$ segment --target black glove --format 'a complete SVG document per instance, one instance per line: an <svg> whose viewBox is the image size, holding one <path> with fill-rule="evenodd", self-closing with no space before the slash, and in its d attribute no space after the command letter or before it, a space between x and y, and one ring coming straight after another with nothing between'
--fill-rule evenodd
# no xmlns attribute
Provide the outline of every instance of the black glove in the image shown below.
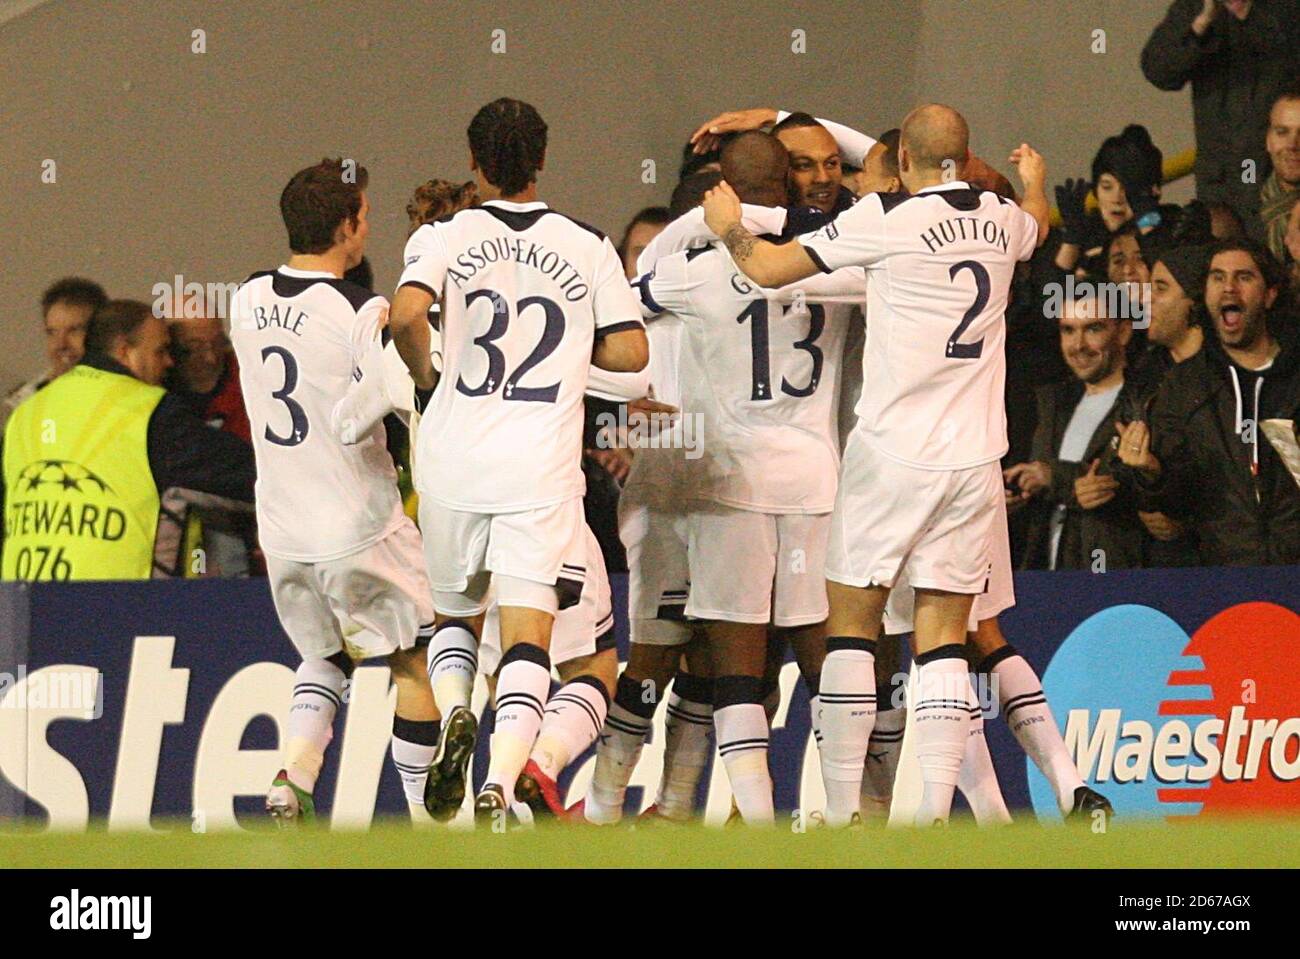
<svg viewBox="0 0 1300 959"><path fill-rule="evenodd" d="M1088 232L1088 223L1086 211L1086 198L1092 186L1084 179L1071 179L1066 180L1064 184L1055 188L1055 194L1062 221L1061 236L1062 244L1083 245Z"/></svg>

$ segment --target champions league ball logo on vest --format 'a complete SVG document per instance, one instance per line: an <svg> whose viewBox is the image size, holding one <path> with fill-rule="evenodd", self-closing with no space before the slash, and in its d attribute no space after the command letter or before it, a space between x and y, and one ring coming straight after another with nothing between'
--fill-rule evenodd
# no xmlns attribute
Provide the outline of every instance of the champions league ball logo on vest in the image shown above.
<svg viewBox="0 0 1300 959"><path fill-rule="evenodd" d="M1296 811L1300 803L1300 616L1276 604L1258 602L1233 605L1209 619L1191 637L1167 615L1144 605L1122 605L1103 610L1079 624L1056 653L1043 677L1043 687L1065 724L1064 739L1086 783L1104 790L1120 816L1173 818L1201 815ZM1030 763L1029 786L1035 812L1054 815L1055 799L1045 778Z"/></svg>

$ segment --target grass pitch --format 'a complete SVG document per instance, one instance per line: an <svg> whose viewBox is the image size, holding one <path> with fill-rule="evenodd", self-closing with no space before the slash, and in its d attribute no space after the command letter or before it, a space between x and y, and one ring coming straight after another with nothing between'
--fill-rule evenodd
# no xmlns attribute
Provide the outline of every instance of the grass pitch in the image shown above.
<svg viewBox="0 0 1300 959"><path fill-rule="evenodd" d="M369 832L331 832L320 827L279 832L272 826L239 832L191 833L187 822L160 834L108 833L100 825L85 834L0 831L0 864L10 867L47 868L293 868L404 867L415 868L592 867L601 868L1032 867L1055 868L1271 868L1300 866L1300 819L1225 820L1115 824L1103 835L1081 827L1042 826L1030 823L980 831L967 821L955 821L947 830L792 831L788 823L771 831L695 826L611 827L552 825L507 834L444 829L416 832L402 821L377 822Z"/></svg>

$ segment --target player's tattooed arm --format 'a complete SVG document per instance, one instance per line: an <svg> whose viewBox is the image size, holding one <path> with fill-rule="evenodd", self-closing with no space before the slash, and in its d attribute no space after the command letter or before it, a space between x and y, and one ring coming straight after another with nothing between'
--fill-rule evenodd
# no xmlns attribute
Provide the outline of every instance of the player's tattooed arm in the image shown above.
<svg viewBox="0 0 1300 959"><path fill-rule="evenodd" d="M743 267L745 261L752 257L757 239L738 223L727 231L723 239L733 258Z"/></svg>
<svg viewBox="0 0 1300 959"><path fill-rule="evenodd" d="M393 300L389 315L389 324L395 346L409 370L418 390L430 391L436 386L438 377L432 361L431 352L432 348L428 312L437 298L426 288L410 282L399 288Z"/></svg>
<svg viewBox="0 0 1300 959"><path fill-rule="evenodd" d="M741 205L739 199L727 182L723 181L706 194L703 203L707 225L725 244L737 265L752 280L762 287L775 288L804 279L817 273L818 268L801 244L795 242L777 245L755 237L741 223Z"/></svg>

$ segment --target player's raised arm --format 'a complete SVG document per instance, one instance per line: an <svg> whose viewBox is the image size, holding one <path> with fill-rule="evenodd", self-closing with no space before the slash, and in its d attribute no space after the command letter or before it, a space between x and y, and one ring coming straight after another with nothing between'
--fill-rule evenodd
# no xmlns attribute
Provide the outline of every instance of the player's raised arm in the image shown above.
<svg viewBox="0 0 1300 959"><path fill-rule="evenodd" d="M790 116L792 112L770 108L753 108L744 110L724 112L705 122L692 133L690 140L697 154L707 153L719 147L724 134L749 131L780 123ZM877 141L871 137L843 124L817 117L816 122L826 129L835 140L843 159L855 166L862 166L868 153Z"/></svg>
<svg viewBox="0 0 1300 959"><path fill-rule="evenodd" d="M818 266L799 243L774 244L757 238L744 227L741 221L741 205L738 197L729 185L724 181L706 195L703 204L707 224L725 243L734 261L751 280L764 287L778 287L809 277L818 271Z"/></svg>
<svg viewBox="0 0 1300 959"><path fill-rule="evenodd" d="M1016 166L1025 189L1020 205L1022 209L1033 217L1038 225L1038 236L1037 245L1041 246L1047 236L1050 224L1050 207L1046 190L1046 166L1043 156L1023 142L1010 156L1010 162Z"/></svg>

